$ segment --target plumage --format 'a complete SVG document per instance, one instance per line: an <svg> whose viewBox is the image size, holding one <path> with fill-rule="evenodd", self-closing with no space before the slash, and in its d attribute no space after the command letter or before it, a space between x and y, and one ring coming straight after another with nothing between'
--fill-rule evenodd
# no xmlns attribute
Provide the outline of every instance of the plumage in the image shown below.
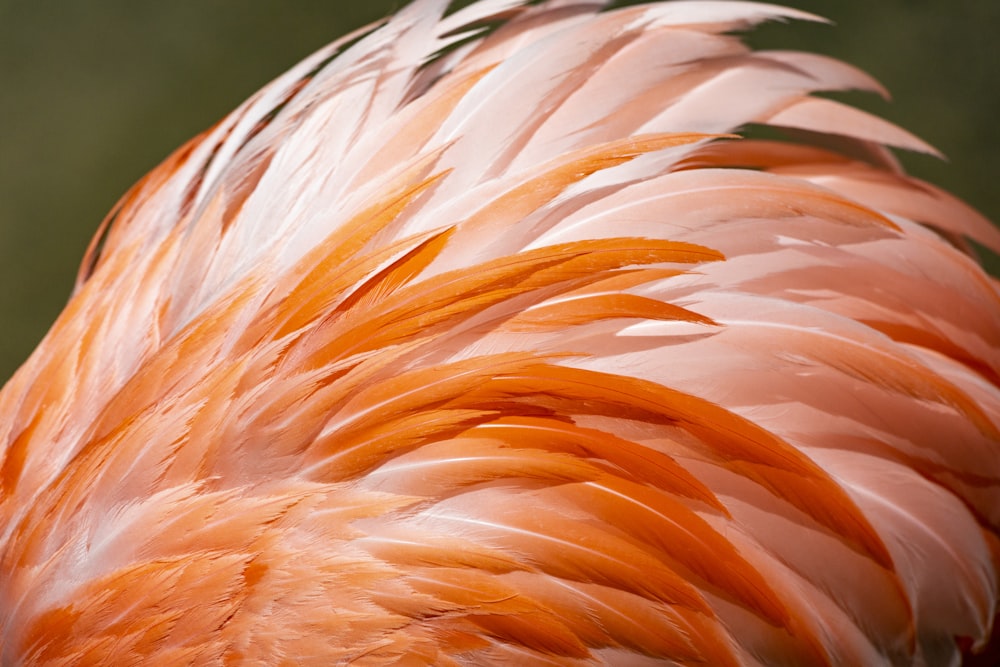
<svg viewBox="0 0 1000 667"><path fill-rule="evenodd" d="M968 239L1000 252L1000 232L964 203L903 173L887 146L933 152L923 141L879 119L812 92L882 88L853 67L811 54L750 51L731 33L765 20L819 18L772 5L733 1L671 2L605 11L595 2L484 0L445 16L445 0L420 0L316 53L183 147L128 192L94 237L66 311L0 395L0 659L4 664L715 665L952 665L987 645L1000 596L1000 285L970 257ZM789 140L739 138L753 124L789 129Z"/></svg>

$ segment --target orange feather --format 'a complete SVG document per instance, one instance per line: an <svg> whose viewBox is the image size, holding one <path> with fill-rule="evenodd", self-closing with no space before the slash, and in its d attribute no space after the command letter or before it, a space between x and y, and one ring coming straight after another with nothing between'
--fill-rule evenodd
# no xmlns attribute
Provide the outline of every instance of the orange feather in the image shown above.
<svg viewBox="0 0 1000 667"><path fill-rule="evenodd" d="M446 0L417 0L393 17L329 46L265 88L138 183L104 221L83 262L73 298L45 340L0 394L0 660L3 664L716 665L946 665L990 649L1000 590L1000 287L966 252L970 240L1000 251L998 230L958 199L902 173L887 146L934 151L892 124L811 93L854 88L882 91L867 75L829 58L793 52L752 52L730 33L769 19L817 17L775 6L736 1L668 2L603 12L597 4L484 0L444 17ZM748 123L790 128L796 141L738 139Z"/></svg>

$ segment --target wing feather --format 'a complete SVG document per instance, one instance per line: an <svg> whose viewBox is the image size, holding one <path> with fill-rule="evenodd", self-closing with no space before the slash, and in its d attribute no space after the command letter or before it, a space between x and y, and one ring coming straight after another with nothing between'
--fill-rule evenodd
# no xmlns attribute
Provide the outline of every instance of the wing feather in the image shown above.
<svg viewBox="0 0 1000 667"><path fill-rule="evenodd" d="M155 664L298 661L331 664L905 665L957 663L966 647L986 645L1000 596L1000 287L967 254L965 238L1000 249L998 231L963 203L904 174L886 145L934 152L903 130L813 92L884 89L866 74L823 56L749 49L730 33L766 20L817 18L773 5L705 0L609 10L596 2L483 0L446 16L445 0L418 0L395 15L318 51L174 154L126 194L102 225L82 265L72 300L38 350L0 394L0 663ZM734 140L733 132L753 123L788 129L787 141Z"/></svg>

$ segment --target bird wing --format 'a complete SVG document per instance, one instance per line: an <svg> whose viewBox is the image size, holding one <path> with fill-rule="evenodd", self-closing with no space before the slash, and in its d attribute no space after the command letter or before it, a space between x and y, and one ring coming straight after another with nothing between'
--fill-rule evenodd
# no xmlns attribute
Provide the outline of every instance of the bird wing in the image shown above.
<svg viewBox="0 0 1000 667"><path fill-rule="evenodd" d="M741 2L679 2L603 11L595 3L483 1L443 18L445 1L419 0L382 24L365 28L309 58L171 156L124 197L95 238L71 301L40 347L0 394L0 652L5 663L204 664L231 661L385 664L676 664L753 665L948 664L987 635L997 606L1000 514L1000 289L961 248L963 237L1000 249L997 230L954 198L902 174L884 143L927 152L927 145L882 121L810 93L878 85L851 68L814 55L751 51L729 33L764 20L816 17L770 5ZM794 128L799 141L739 140L731 135L749 124Z"/></svg>

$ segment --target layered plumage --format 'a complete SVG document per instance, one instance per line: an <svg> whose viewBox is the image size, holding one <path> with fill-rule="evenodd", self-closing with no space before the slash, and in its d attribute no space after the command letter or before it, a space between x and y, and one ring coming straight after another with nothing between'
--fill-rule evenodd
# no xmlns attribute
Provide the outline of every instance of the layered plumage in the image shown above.
<svg viewBox="0 0 1000 667"><path fill-rule="evenodd" d="M419 0L383 24L347 37L303 62L179 151L127 193L94 241L66 312L0 396L0 647L3 664L279 664L948 665L987 637L997 608L1000 510L1000 288L964 251L966 237L1000 251L1000 232L953 197L904 175L884 145L930 151L911 134L813 92L879 86L848 65L812 54L750 51L731 32L768 19L816 17L774 6L735 2L665 3L604 12L596 2L485 0L443 18L443 0ZM737 138L757 124L789 129L796 142Z"/></svg>

